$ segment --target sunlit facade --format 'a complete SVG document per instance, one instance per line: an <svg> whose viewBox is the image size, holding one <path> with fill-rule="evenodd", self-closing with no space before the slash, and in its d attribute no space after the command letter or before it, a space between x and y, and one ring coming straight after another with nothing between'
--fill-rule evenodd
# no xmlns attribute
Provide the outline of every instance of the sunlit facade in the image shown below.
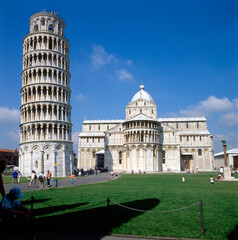
<svg viewBox="0 0 238 240"><path fill-rule="evenodd" d="M211 135L207 129L207 122L205 117L175 118L157 118L157 106L150 95L144 90L144 86L140 85L140 90L134 95L132 99L126 107L126 120L84 120L82 126L82 131L79 136L78 153L78 168L89 169L106 168L113 171L138 172L179 172L187 170L192 171L209 171L213 169L214 162L213 159L213 140Z"/></svg>

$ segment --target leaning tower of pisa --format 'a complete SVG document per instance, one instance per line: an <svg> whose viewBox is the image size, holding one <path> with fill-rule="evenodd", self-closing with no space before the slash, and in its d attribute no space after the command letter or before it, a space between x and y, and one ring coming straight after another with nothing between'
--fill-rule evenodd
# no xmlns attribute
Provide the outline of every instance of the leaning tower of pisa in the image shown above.
<svg viewBox="0 0 238 240"><path fill-rule="evenodd" d="M56 13L40 12L31 16L30 21L30 33L25 36L23 40L23 56L22 61L23 65L22 76L21 101L21 118L20 131L21 135L20 144L20 155L19 162L20 170L24 176L29 176L33 169L39 174L42 170L46 173L47 169L55 176L70 176L73 166L73 150L70 97L71 93L70 87L69 58L69 51L70 45L68 40L64 37L65 23Z"/></svg>

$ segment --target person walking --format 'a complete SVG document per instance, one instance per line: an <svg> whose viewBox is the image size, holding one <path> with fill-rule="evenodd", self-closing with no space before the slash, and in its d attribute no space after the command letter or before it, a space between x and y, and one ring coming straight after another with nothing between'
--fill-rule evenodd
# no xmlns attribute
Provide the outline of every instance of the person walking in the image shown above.
<svg viewBox="0 0 238 240"><path fill-rule="evenodd" d="M72 171L71 178L71 184L74 185L75 176L73 172Z"/></svg>
<svg viewBox="0 0 238 240"><path fill-rule="evenodd" d="M210 178L211 185L214 186L214 180L212 176Z"/></svg>
<svg viewBox="0 0 238 240"><path fill-rule="evenodd" d="M19 170L18 175L18 185L20 182L20 180L22 176L22 174Z"/></svg>
<svg viewBox="0 0 238 240"><path fill-rule="evenodd" d="M46 177L47 182L47 186L50 186L51 177L52 175L48 169Z"/></svg>
<svg viewBox="0 0 238 240"><path fill-rule="evenodd" d="M18 174L16 170L12 173L13 177L13 184L18 182L17 181Z"/></svg>
<svg viewBox="0 0 238 240"><path fill-rule="evenodd" d="M45 176L43 170L39 176L39 188L42 190L44 187Z"/></svg>
<svg viewBox="0 0 238 240"><path fill-rule="evenodd" d="M28 186L29 188L33 182L36 188L36 182L37 176L35 171L33 170L32 169L31 179Z"/></svg>
<svg viewBox="0 0 238 240"><path fill-rule="evenodd" d="M183 175L182 180L183 184L185 181L185 177Z"/></svg>

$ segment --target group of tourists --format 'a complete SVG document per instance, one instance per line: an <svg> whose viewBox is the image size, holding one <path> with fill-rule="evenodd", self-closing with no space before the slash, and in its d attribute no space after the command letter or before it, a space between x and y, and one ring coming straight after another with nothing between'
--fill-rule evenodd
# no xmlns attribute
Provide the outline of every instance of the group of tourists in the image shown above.
<svg viewBox="0 0 238 240"><path fill-rule="evenodd" d="M33 183L36 188L36 183L38 178L39 184L39 188L42 190L44 187L44 183L46 179L47 182L47 187L51 186L50 185L50 183L52 175L48 169L46 176L45 175L43 171L42 171L38 177L37 176L36 172L33 169L32 172L31 177L28 187L30 187Z"/></svg>
<svg viewBox="0 0 238 240"><path fill-rule="evenodd" d="M21 177L22 177L22 173L19 171L15 170L12 174L13 175L13 179L12 183L15 184L16 183L20 183Z"/></svg>

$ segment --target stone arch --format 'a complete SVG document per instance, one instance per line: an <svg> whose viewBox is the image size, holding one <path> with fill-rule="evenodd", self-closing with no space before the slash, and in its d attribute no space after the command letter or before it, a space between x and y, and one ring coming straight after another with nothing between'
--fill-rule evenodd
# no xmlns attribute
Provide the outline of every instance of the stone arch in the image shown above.
<svg viewBox="0 0 238 240"><path fill-rule="evenodd" d="M23 149L23 152L27 152L29 148L27 147L29 146L25 146Z"/></svg>
<svg viewBox="0 0 238 240"><path fill-rule="evenodd" d="M31 149L31 150L35 151L33 150L38 150L39 149L40 151L40 146L38 145L33 145Z"/></svg>
<svg viewBox="0 0 238 240"><path fill-rule="evenodd" d="M63 149L63 146L61 144L57 144L55 147L55 150L59 150Z"/></svg>

